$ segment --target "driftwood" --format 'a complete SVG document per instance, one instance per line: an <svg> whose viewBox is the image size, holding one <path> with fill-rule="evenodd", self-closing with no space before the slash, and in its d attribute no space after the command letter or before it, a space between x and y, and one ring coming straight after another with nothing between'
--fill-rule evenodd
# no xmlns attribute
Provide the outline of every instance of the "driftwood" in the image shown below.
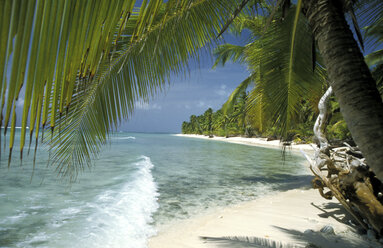
<svg viewBox="0 0 383 248"><path fill-rule="evenodd" d="M383 186L382 182L378 180L366 164L362 154L357 147L353 147L346 143L341 147L332 147L330 146L325 134L327 110L327 104L332 93L331 86L322 97L318 105L320 112L314 127L314 133L318 141L318 148L315 147L315 155L313 159L304 154L310 164L310 168L315 177L313 181L313 187L319 190L322 197L329 199L333 197L337 198L347 211L353 216L360 226L367 230L372 229L378 235L383 236ZM326 187L328 192L324 192Z"/></svg>

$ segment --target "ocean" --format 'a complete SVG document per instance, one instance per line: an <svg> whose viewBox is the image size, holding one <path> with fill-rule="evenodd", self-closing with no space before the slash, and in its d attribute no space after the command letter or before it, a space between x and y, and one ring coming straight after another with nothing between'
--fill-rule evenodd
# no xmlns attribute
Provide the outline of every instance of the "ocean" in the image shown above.
<svg viewBox="0 0 383 248"><path fill-rule="evenodd" d="M16 153L12 165L8 168L6 156L2 154L0 169L0 247L50 247L54 248L67 247L112 247L143 248L147 247L147 239L156 234L159 228L192 216L209 212L218 207L222 207L257 198L275 191L283 191L307 184L311 179L310 173L303 165L303 156L290 152L282 163L281 149L262 148L209 140L181 137L165 134L117 133L112 135L110 144L104 147L93 167L80 174L76 182L71 184L60 179L54 167L47 167L48 154L43 148L39 148L34 174L31 182L33 156L25 157L21 166Z"/></svg>

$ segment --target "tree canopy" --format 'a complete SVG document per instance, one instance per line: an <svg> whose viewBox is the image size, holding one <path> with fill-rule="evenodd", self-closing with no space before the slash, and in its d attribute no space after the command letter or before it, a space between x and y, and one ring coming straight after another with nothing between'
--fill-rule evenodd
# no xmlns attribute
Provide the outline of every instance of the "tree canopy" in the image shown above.
<svg viewBox="0 0 383 248"><path fill-rule="evenodd" d="M6 135L9 129L9 165L15 143L15 130L19 115L16 110L17 101L25 94L21 122L20 156L22 157L26 143L38 145L39 139L49 147L51 156L50 162L57 165L59 174L73 178L91 162L107 139L110 131L117 127L121 120L129 118L136 102L148 101L151 96L162 89L172 73L183 73L190 58L198 59L199 48L208 46L228 28L241 32L245 27L252 32L253 40L245 47L226 46L220 47L220 63L225 62L229 58L246 64L251 72L248 81L243 83L255 82L254 89L246 97L247 101L236 100L237 108L227 105L223 109L220 123L230 123L226 111L232 108L245 131L247 114L240 105L255 109L258 113L257 125L260 130L271 124L278 124L280 132L285 138L298 121L303 107L315 106L315 102L327 83L332 85L342 113L356 142L374 168L378 168L380 152L370 147L379 146L380 139L372 140L371 134L382 137L382 104L375 83L346 22L345 13L353 23L360 44L363 48L363 37L357 24L359 20L366 21L365 35L372 37L368 41L374 44L381 44L383 7L382 1L359 1L299 0L295 6L291 1L280 1L274 6L269 1L253 0L234 1L230 0L145 0L138 7L135 0L119 0L55 1L1 0L0 5L1 20L0 29L0 92L2 113L0 119ZM378 49L366 59L380 88L382 84L382 52ZM200 129L214 130L214 112L208 111ZM372 126L366 128L367 116ZM236 92L243 96L243 87ZM201 124L195 121L193 128ZM335 33L333 26L339 28ZM366 103L357 105L353 102Z"/></svg>

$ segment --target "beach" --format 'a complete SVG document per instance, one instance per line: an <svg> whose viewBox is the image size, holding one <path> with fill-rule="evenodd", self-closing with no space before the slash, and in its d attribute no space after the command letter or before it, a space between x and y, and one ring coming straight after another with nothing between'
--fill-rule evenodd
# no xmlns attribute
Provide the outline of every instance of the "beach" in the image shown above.
<svg viewBox="0 0 383 248"><path fill-rule="evenodd" d="M357 229L352 223L352 219L346 212L336 199L328 200L322 198L317 190L311 189L312 185L308 184L291 190L275 192L270 193L257 199L230 206L215 209L206 214L197 215L170 225L159 226L157 235L151 238L148 244L149 248L176 248L185 247L189 248L216 247L255 247L260 244L269 245L264 247L371 247L379 246L378 242L368 240L367 236L359 234ZM267 141L260 139L234 138L222 138L216 137L211 140L217 140L256 146L279 148L279 141ZM309 152L314 150L310 145L292 145L292 150L304 150ZM177 135L179 136L209 139L205 136L189 135Z"/></svg>
<svg viewBox="0 0 383 248"><path fill-rule="evenodd" d="M218 247L251 247L262 242L271 244L275 242L285 245L294 245L294 247L304 247L309 243L314 244L318 247L371 247L372 243L368 241L363 237L355 233L355 228L348 223L350 219L337 200L324 200L316 190L304 188L306 189L296 189L271 195L255 200L218 210L214 213L203 216L199 216L183 221L159 231L158 235L150 239L149 248L178 248L183 247L187 248ZM335 233L325 233L320 230L327 226L331 226Z"/></svg>
<svg viewBox="0 0 383 248"><path fill-rule="evenodd" d="M268 148L281 149L282 147L282 143L278 140L273 140L269 141L265 138L252 138L238 137L234 137L224 138L226 137L213 136L213 138L209 138L209 137L204 135L186 134L177 134L174 136L185 137L204 139L233 143L253 146L264 147ZM292 143L291 145L287 146L287 149L290 149L294 151L299 151L301 150L305 152L314 152L314 148L315 144L296 144Z"/></svg>

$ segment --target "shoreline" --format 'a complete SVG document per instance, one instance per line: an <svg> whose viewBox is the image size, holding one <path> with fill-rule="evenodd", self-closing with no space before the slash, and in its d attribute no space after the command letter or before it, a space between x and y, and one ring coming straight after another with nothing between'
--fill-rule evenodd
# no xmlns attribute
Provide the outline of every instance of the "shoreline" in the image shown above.
<svg viewBox="0 0 383 248"><path fill-rule="evenodd" d="M310 185L303 185L292 190L271 192L256 199L229 206L216 208L187 219L175 221L165 225L157 226L159 232L148 240L148 248L216 248L231 247L240 248L253 247L257 244L262 244L266 247L301 247L308 247L309 244L314 245L309 247L343 248L350 247L382 247L380 243L368 240L366 235L357 234L357 227L349 223L352 219L336 199L328 200L322 198L317 190L312 189ZM218 137L211 138L201 135L192 135L176 134L175 136L204 139L261 147L281 149L279 140L269 141L259 138L250 138L234 137L230 138ZM314 149L310 144L293 145L290 150L296 152L302 150L310 155L314 154ZM321 229L329 226L333 231L327 233Z"/></svg>
<svg viewBox="0 0 383 248"><path fill-rule="evenodd" d="M305 247L309 244L317 245L312 247L340 248L353 247L382 247L376 242L367 240L366 235L360 235L356 233L356 229L349 223L350 218L337 200L327 200L321 197L317 190L300 188L282 192L277 192L254 200L223 208L207 214L193 217L185 220L181 220L169 226L164 226L159 230L157 235L150 238L148 242L148 248L193 248L234 247L238 248L253 247L257 244L281 244L287 247ZM327 226L331 226L335 233L326 233L320 230Z"/></svg>
<svg viewBox="0 0 383 248"><path fill-rule="evenodd" d="M277 140L267 141L266 138L255 138L235 137L231 137L227 138L218 136L213 136L213 138L209 138L208 136L192 134L175 134L174 136L182 137L195 138L210 140L226 142L230 143L241 144L245 145L263 147L268 148L281 149L282 147L280 140ZM315 144L292 144L286 148L295 151L299 151L301 150L306 152L313 153Z"/></svg>

